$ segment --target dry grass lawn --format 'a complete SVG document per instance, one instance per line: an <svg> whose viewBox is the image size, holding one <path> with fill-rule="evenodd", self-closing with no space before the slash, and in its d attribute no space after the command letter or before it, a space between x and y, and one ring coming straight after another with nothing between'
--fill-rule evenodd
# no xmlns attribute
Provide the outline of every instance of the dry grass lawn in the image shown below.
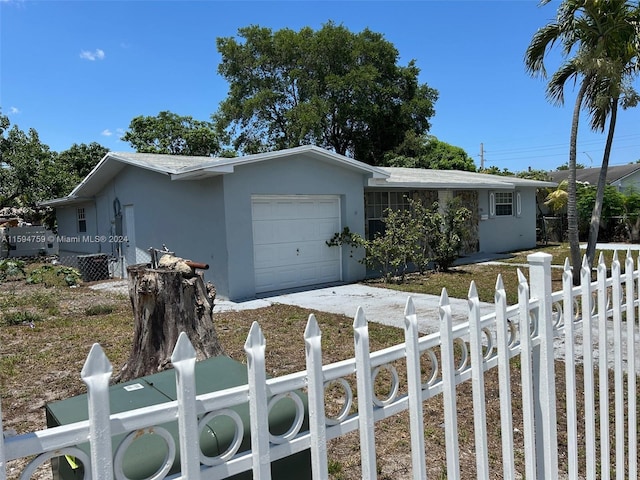
<svg viewBox="0 0 640 480"><path fill-rule="evenodd" d="M117 371L128 357L133 329L130 302L126 296L92 290L86 286L72 287L29 285L19 279L0 283L0 396L2 400L3 428L22 433L45 428L44 406L47 402L58 400L86 392L80 377L82 366L92 344L100 343ZM245 363L243 346L252 321L259 321L267 342L267 368L269 376L277 376L305 369L303 332L310 313L315 313L323 334L324 362L329 363L353 357L352 318L281 305L250 311L220 313L215 316L217 333L227 355ZM405 413L376 424L379 479L412 479L408 417ZM429 478L447 478L442 398L439 396L424 403L424 425ZM467 382L458 388L460 460L463 478L475 478L475 453L471 383ZM502 478L502 464L497 374L494 369L486 374L487 425L492 478ZM361 478L358 433L331 442L329 463L332 480ZM512 397L516 446L514 453L519 471L523 473L523 444L518 362L514 360L512 367L514 389ZM403 332L396 328L370 324L371 349L376 350L403 342ZM559 438L562 469L566 468L566 442L563 430L564 398L558 397L560 431ZM476 267L464 267L446 281L462 284L477 276ZM412 282L429 284L429 288L442 288L442 278L428 276ZM562 392L564 365L557 363L558 391ZM406 385L402 365L398 364L401 384ZM580 449L580 461L584 463L584 449ZM41 472L40 478L47 478L50 472ZM488 282L494 271L483 276ZM378 388L385 389L384 378ZM19 464L13 463L8 467L16 469ZM512 267L505 267L508 275Z"/></svg>

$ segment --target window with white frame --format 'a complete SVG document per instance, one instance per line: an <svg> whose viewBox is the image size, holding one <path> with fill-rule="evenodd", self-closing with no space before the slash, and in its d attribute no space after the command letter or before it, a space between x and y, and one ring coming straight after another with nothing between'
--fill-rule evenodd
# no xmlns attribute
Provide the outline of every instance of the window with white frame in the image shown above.
<svg viewBox="0 0 640 480"><path fill-rule="evenodd" d="M77 208L77 223L78 233L85 233L87 230L85 211L85 209L83 208Z"/></svg>
<svg viewBox="0 0 640 480"><path fill-rule="evenodd" d="M492 216L513 216L513 192L492 192L490 195L490 211Z"/></svg>

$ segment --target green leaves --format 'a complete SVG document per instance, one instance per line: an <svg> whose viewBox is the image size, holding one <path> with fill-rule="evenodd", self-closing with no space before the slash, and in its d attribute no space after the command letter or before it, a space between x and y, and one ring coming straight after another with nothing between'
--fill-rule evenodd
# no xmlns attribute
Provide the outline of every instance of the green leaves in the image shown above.
<svg viewBox="0 0 640 480"><path fill-rule="evenodd" d="M221 104L217 117L233 138L234 147L245 153L288 148L306 144L315 144L372 164L380 164L384 153L401 143L407 130L422 134L429 128L429 120L434 114L433 106L438 92L417 81L419 70L412 61L407 67L397 66L398 50L381 35L366 29L356 35L344 27L329 22L316 32L307 27L297 31L286 29L275 31L257 26L239 29L237 37L218 38L217 45L222 58L218 71L230 83L229 96Z"/></svg>
<svg viewBox="0 0 640 480"><path fill-rule="evenodd" d="M150 153L180 155L209 156L220 153L220 135L217 131L214 123L196 120L189 116L181 116L168 111L162 111L156 116L137 116L130 122L129 129L122 138L140 153Z"/></svg>
<svg viewBox="0 0 640 480"><path fill-rule="evenodd" d="M458 257L464 241L469 236L468 220L471 214L470 210L462 206L459 199L454 199L448 203L445 210L441 212L437 201L428 207L418 200L408 199L408 208L398 210L386 209L384 220L384 231L368 240L352 232L346 227L326 242L329 247L347 245L352 248L365 247L366 255L362 262L373 269L379 269L387 282L397 275L402 282L408 270L413 267L422 273L432 266L439 271L447 271Z"/></svg>

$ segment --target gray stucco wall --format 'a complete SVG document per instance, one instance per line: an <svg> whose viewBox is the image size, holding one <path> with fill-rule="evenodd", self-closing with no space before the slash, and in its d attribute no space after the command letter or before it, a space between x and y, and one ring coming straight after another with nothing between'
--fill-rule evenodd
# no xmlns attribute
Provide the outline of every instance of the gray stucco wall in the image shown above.
<svg viewBox="0 0 640 480"><path fill-rule="evenodd" d="M479 252L496 253L536 247L536 207L535 188L522 188L513 191L514 195L514 216L499 216L491 217L489 209L489 197L490 191L480 190L479 201L480 216L479 225ZM516 195L519 191L521 199L521 212L519 216L516 215Z"/></svg>
<svg viewBox="0 0 640 480"><path fill-rule="evenodd" d="M215 272L221 272L226 268L225 257L216 253L224 250L226 241L223 230L219 227L224 224L224 211L221 200L220 179L210 179L198 181L173 181L166 175L128 166L96 196L100 232L110 232L114 235L116 230L114 204L115 199L119 201L123 219L123 231L127 234L127 212L133 211L135 232L136 262L148 261L147 251L149 247L162 248L163 243L178 256L196 261L210 264L210 270L205 273L205 279L215 281Z"/></svg>
<svg viewBox="0 0 640 480"><path fill-rule="evenodd" d="M365 180L361 172L348 170L338 165L301 156L296 158L278 159L237 167L233 174L224 176L224 203L226 207L225 226L228 238L228 258L233 260L227 273L229 297L233 299L254 297L255 293L255 285L253 255L253 240L251 216L251 195L340 195L342 228L347 226L353 231L364 235L364 202L363 187ZM365 266L358 262L358 256L351 257L348 253L342 255L342 280L349 282L363 279L366 273Z"/></svg>
<svg viewBox="0 0 640 480"><path fill-rule="evenodd" d="M342 227L347 226L353 231L364 235L364 209L363 186L366 181L362 172L349 170L339 165L304 157L271 160L237 167L234 173L201 180L173 181L166 175L128 165L95 196L95 209L88 204L87 235L109 237L116 234L114 200L118 200L122 214L132 206L134 214L135 239L138 255L135 262L148 262L147 249L151 247L161 248L164 243L179 256L210 264L210 269L205 272L205 279L215 284L219 298L242 299L255 297L251 203L252 195L336 195L340 197ZM366 272L357 255L350 256L348 252L342 255L343 281L356 281L364 278ZM76 232L76 206L57 208L59 232L67 236ZM117 245L107 242L74 245L75 253L101 253L117 254ZM123 227L126 233L126 219L123 217Z"/></svg>
<svg viewBox="0 0 640 480"><path fill-rule="evenodd" d="M59 256L64 259L66 257L86 254L103 253L103 246L98 242L93 241L97 233L97 218L95 205L91 202L87 202L68 206L58 207L56 210L58 242L59 244ZM85 212L86 228L86 232L80 232L78 228L78 208L84 208Z"/></svg>

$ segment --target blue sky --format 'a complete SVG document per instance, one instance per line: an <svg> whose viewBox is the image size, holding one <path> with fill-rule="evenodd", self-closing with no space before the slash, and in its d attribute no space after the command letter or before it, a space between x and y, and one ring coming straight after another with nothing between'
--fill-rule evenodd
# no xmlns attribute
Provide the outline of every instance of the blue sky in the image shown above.
<svg viewBox="0 0 640 480"><path fill-rule="evenodd" d="M523 56L534 32L554 18L558 1L540 8L537 0L469 1L204 1L168 1L148 0L112 1L0 0L0 108L22 129L36 128L42 141L58 152L76 143L98 142L114 151L131 151L131 146L119 139L136 115L155 115L165 110L207 121L228 92L228 84L216 73L220 57L216 49L216 37L236 35L238 28L252 24L278 29L310 27L317 29L330 20L357 32L367 27L382 34L399 49L401 66L414 59L421 70L420 81L440 91L430 133L445 142L461 147L480 165L480 143L484 145L485 166L493 165L516 172L529 168L551 170L567 161L571 113L575 96L572 89L567 90L565 107L554 107L545 100L545 81L530 78L524 70ZM611 164L624 164L640 159L640 107L619 113ZM585 119L580 132L577 160L587 166L599 166L606 135L590 133ZM559 64L557 55L550 56L548 71L554 71Z"/></svg>

